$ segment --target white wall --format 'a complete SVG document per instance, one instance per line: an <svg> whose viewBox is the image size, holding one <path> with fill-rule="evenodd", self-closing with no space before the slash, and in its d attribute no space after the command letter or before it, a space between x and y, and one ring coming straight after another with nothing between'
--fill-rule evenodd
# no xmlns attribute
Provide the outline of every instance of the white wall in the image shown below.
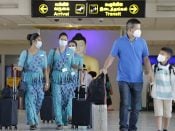
<svg viewBox="0 0 175 131"><path fill-rule="evenodd" d="M16 6L17 4L17 8L1 8L0 11L0 15L30 15L31 13L31 0L0 0L0 4L5 6L9 6L7 5L11 6L15 5Z"/></svg>
<svg viewBox="0 0 175 131"><path fill-rule="evenodd" d="M9 30L5 29L7 30L0 30L0 40L27 40L27 34L39 32L38 33L41 31L37 29L21 29L17 30L19 29L13 30ZM10 42L8 43L13 44L13 42ZM3 42L0 42L0 45L2 43L3 45Z"/></svg>
<svg viewBox="0 0 175 131"><path fill-rule="evenodd" d="M143 37L147 40L175 40L175 30L143 30Z"/></svg>

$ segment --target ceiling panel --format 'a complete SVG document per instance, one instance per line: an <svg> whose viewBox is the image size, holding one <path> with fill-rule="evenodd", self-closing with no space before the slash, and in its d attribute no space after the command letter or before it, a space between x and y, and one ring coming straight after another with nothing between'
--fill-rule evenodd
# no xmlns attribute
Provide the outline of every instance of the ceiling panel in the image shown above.
<svg viewBox="0 0 175 131"><path fill-rule="evenodd" d="M55 25L59 26L65 25L63 26L85 25L93 25L93 26L97 25L98 26L105 25L113 26L111 25L118 26L125 26L126 22L129 18L84 18L80 19L76 18L59 18L59 21L58 19L48 18L33 18L30 16L0 16L0 29L17 29L15 28L22 29L26 29L33 28L32 25L40 25L38 24L47 25ZM170 30L174 30L175 28L175 18L141 18L142 26L143 29L157 29Z"/></svg>
<svg viewBox="0 0 175 131"><path fill-rule="evenodd" d="M174 31L175 27L175 18L158 18L160 19L156 19L156 25L155 25L158 30L158 28L167 29L171 29L169 30L173 29Z"/></svg>

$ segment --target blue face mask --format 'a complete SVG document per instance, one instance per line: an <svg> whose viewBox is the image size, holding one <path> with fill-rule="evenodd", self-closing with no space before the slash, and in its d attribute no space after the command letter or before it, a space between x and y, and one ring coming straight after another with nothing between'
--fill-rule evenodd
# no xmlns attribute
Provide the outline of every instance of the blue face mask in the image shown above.
<svg viewBox="0 0 175 131"><path fill-rule="evenodd" d="M62 46L67 46L68 42L68 41L63 40L59 40L59 45Z"/></svg>
<svg viewBox="0 0 175 131"><path fill-rule="evenodd" d="M76 51L76 47L69 47L71 50L75 52Z"/></svg>

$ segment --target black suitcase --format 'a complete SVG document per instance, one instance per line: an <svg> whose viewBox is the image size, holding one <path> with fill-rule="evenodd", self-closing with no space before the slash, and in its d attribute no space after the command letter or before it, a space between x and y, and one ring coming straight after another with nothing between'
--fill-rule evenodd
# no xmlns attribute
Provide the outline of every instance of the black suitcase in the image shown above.
<svg viewBox="0 0 175 131"><path fill-rule="evenodd" d="M2 130L2 127L5 127L6 130L9 126L9 129L12 129L12 126L14 126L14 129L17 129L18 119L18 101L16 99L17 95L16 76L16 71L14 71L13 87L13 91L12 98L8 98L4 99L6 98L0 100L0 108L1 106L0 113L0 127Z"/></svg>
<svg viewBox="0 0 175 131"><path fill-rule="evenodd" d="M81 88L77 88L75 91L75 98L78 98L78 94L80 99L82 98L85 98L86 92L84 91L86 91L84 87L82 86L79 87ZM77 90L79 89L79 91Z"/></svg>
<svg viewBox="0 0 175 131"><path fill-rule="evenodd" d="M46 94L42 104L40 112L40 117L44 124L46 120L49 124L49 122L50 120L52 124L53 123L54 117L53 105L52 100L52 96L48 96Z"/></svg>
<svg viewBox="0 0 175 131"><path fill-rule="evenodd" d="M74 98L72 104L73 104L72 107L72 128L78 128L78 126L84 126L91 127L92 124L91 119L91 104L90 102L85 100L86 99L80 99Z"/></svg>
<svg viewBox="0 0 175 131"><path fill-rule="evenodd" d="M75 98L73 98L72 103L72 128L78 128L78 126L88 126L86 127L90 128L92 127L91 108L91 104L92 106L91 102L90 102L86 100L87 96L87 87L86 84L84 88L80 87L78 89L77 93L77 97ZM81 97L85 96L84 97L84 98Z"/></svg>
<svg viewBox="0 0 175 131"><path fill-rule="evenodd" d="M13 129L17 129L18 119L18 101L16 100L10 99L10 98L8 99L1 99L0 102L1 109L0 116L1 116L0 119L0 127L2 130L2 127L5 127L6 130L9 126L9 129L12 129L12 126L16 127Z"/></svg>

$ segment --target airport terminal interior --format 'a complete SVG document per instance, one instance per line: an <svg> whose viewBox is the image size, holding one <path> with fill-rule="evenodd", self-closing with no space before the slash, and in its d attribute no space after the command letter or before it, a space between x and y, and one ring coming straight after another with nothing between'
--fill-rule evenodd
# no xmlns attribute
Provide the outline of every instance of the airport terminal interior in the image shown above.
<svg viewBox="0 0 175 131"><path fill-rule="evenodd" d="M103 68L106 59L110 53L113 44L115 40L126 34L126 22L131 18L135 18L141 21L141 25L142 37L146 40L149 50L149 56L151 64L155 64L160 50L163 46L170 47L175 53L175 0L102 0L104 1L96 0L51 0L0 0L0 98L2 95L2 91L4 87L12 88L13 84L13 78L14 76L13 67L17 65L21 51L30 47L30 43L27 39L27 34L36 33L40 34L42 41L42 49L46 51L47 56L51 48L56 48L58 45L58 37L60 33L64 32L68 35L68 40L72 40L77 33L82 34L86 39L86 45L84 53L94 59L98 61L98 71ZM157 131L152 100L150 96L150 87L146 75L143 73L144 83L143 81L142 100L142 108L137 125L139 131ZM118 87L116 81L116 67L118 63L116 59L107 72L112 86L113 94L111 95L112 105L108 111L107 109L107 129L100 131L119 131L119 114L120 96ZM17 98L18 102L18 122L17 126L19 131L25 131L29 130L29 126L27 122L24 104L24 97ZM39 124L37 130L45 131L56 130L56 126L55 121L47 123L40 120L40 116L38 116L39 120ZM168 131L175 131L175 104L173 104L172 117ZM63 131L71 131L76 130L71 128L71 123L63 127ZM93 131L93 127L89 129L85 126L79 126L78 130ZM175 54L171 59L171 63L175 65ZM3 126L1 130L6 130Z"/></svg>

